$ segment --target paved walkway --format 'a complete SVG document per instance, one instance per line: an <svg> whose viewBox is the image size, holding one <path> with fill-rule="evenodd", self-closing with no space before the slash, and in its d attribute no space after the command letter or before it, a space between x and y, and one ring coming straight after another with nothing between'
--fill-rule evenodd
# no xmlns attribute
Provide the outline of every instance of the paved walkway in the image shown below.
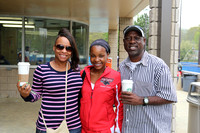
<svg viewBox="0 0 200 133"><path fill-rule="evenodd" d="M0 99L0 133L35 133L35 124L38 114L38 109L39 111L41 101L39 101L35 103L27 103L25 102L21 99L7 98L3 98L5 99ZM188 104L186 100L187 96L187 92L181 91L177 91L178 101L176 105L176 133L187 133L188 117Z"/></svg>
<svg viewBox="0 0 200 133"><path fill-rule="evenodd" d="M0 133L35 133L35 123L37 119L38 113L38 111L40 107L40 101L39 101L35 103L28 103L23 101L22 99L7 98L5 99L0 99Z"/></svg>
<svg viewBox="0 0 200 133"><path fill-rule="evenodd" d="M188 93L184 91L178 90L177 91L178 102L176 104L176 133L187 133L188 119L188 109L189 105L187 101L186 102L187 96Z"/></svg>

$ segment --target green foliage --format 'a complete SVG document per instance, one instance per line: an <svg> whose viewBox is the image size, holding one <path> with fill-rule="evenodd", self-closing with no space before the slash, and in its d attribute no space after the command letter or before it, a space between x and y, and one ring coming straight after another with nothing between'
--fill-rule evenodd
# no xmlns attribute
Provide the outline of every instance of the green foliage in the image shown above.
<svg viewBox="0 0 200 133"><path fill-rule="evenodd" d="M97 39L105 39L103 40L108 41L108 33L101 33L91 32L89 35L89 45L90 47L91 43Z"/></svg>
<svg viewBox="0 0 200 133"><path fill-rule="evenodd" d="M186 61L190 60L191 57L194 51L193 52L194 48L193 46L195 45L191 45L191 42L189 41L182 41L180 51L181 51L180 54L180 58L183 62L184 59L184 61L188 60Z"/></svg>
<svg viewBox="0 0 200 133"><path fill-rule="evenodd" d="M146 51L148 49L148 45L149 33L149 17L147 13L145 13L140 16L138 16L136 21L134 21L135 26L136 25L139 25L141 28L142 26L142 28L144 31L146 39Z"/></svg>
<svg viewBox="0 0 200 133"><path fill-rule="evenodd" d="M144 32L146 28L147 29L148 28L149 30L149 17L147 13L145 13L143 14L142 15L137 17L137 20L133 23L136 25L138 25L143 28ZM147 31L147 30L146 29L146 31Z"/></svg>
<svg viewBox="0 0 200 133"><path fill-rule="evenodd" d="M194 37L196 33L198 30L198 28L197 27L193 27L191 28L186 32L186 36L185 40L187 40L194 41Z"/></svg>
<svg viewBox="0 0 200 133"><path fill-rule="evenodd" d="M197 62L199 57L198 56L199 42L200 44L199 40L200 34L200 26L198 27L193 27L188 30L182 30L181 33L181 37L180 54L180 59L183 61L193 61Z"/></svg>
<svg viewBox="0 0 200 133"><path fill-rule="evenodd" d="M194 38L194 42L197 44L199 44L200 38L200 25L198 28L197 26L197 31L195 33Z"/></svg>

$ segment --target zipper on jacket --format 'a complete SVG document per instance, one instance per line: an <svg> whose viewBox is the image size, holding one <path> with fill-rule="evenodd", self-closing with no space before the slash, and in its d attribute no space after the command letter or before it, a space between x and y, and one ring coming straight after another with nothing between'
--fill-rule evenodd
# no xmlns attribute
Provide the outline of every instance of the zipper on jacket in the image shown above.
<svg viewBox="0 0 200 133"><path fill-rule="evenodd" d="M88 122L88 129L89 127L90 115L91 114L92 102L93 91L92 89L91 96L91 105L89 113Z"/></svg>
<svg viewBox="0 0 200 133"><path fill-rule="evenodd" d="M91 95L91 99L92 101L93 91L92 89Z"/></svg>

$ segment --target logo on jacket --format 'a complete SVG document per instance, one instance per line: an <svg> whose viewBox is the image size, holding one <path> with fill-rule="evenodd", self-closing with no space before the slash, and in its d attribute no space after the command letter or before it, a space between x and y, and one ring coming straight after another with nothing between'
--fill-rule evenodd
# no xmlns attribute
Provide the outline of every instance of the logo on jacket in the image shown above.
<svg viewBox="0 0 200 133"><path fill-rule="evenodd" d="M105 85L110 85L110 83L115 79L107 78L103 77L102 79L101 77L101 82Z"/></svg>

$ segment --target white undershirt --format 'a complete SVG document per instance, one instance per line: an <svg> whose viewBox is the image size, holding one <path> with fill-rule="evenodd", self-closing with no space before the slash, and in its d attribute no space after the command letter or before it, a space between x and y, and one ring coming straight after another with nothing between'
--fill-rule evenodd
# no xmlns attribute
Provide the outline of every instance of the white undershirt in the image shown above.
<svg viewBox="0 0 200 133"><path fill-rule="evenodd" d="M94 85L96 84L91 83L92 91L94 89Z"/></svg>
<svg viewBox="0 0 200 133"><path fill-rule="evenodd" d="M134 70L136 66L136 65L140 63L140 61L138 62L131 62L131 70Z"/></svg>

